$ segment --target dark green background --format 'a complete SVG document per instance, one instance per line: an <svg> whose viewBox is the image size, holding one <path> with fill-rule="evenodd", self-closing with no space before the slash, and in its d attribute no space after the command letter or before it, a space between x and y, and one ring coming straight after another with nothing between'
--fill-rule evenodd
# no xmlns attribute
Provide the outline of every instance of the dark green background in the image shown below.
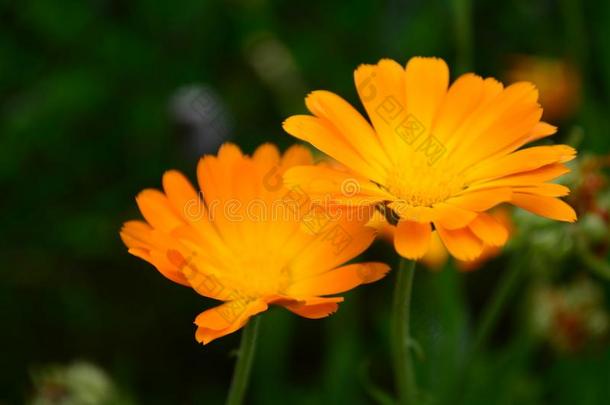
<svg viewBox="0 0 610 405"><path fill-rule="evenodd" d="M303 98L310 89L331 89L356 103L351 73L358 64L390 57L403 63L413 55L431 55L446 58L454 77L461 69L502 78L508 54L523 53L571 59L582 71L584 100L577 114L560 123L559 141L576 125L585 133L579 149L602 154L610 148L610 4L607 0L476 1L468 14L468 0L366 1L185 1L37 0L19 2L0 0L0 262L0 404L21 404L35 392L29 374L39 366L85 359L100 365L135 403L154 404L222 403L230 379L239 333L202 347L195 342L193 318L214 303L164 279L149 264L128 255L117 234L122 222L139 216L133 197L144 187L159 187L163 171L178 167L193 178L197 158L189 153L183 128L167 106L179 87L202 84L216 93L225 105L233 139L248 153L263 141L274 141L284 148L293 142L279 124L290 114L304 112ZM303 320L276 308L264 316L251 391L252 403L368 403L364 373L385 391L392 390L387 332L393 274L383 281L350 293L336 316L320 321ZM480 362L475 377L466 381L472 403L603 404L610 398L610 349L604 348L578 355L563 356L519 342L523 324L511 310ZM502 257L476 273L458 274L450 267L440 274L419 270L415 283L415 333L426 354L418 369L420 383L432 400L444 401L479 312L507 261ZM255 68L261 57L261 42L276 50L269 66L289 59L295 63L281 79L268 80ZM394 262L390 248L379 244L366 256ZM516 309L521 303L517 295L510 306Z"/></svg>

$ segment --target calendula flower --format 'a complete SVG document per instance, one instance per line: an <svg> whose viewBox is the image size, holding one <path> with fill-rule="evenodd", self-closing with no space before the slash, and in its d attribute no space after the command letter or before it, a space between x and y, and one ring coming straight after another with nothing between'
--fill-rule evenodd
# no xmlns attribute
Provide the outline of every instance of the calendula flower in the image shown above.
<svg viewBox="0 0 610 405"><path fill-rule="evenodd" d="M429 249L434 230L451 254L461 260L472 260L479 256L486 245L503 245L509 236L506 228L486 212L501 203L510 203L545 217L563 221L576 221L575 211L558 197L568 194L569 188L549 182L569 170L564 163L574 158L576 151L567 145L522 147L527 144L556 133L556 127L541 121L542 109L538 103L538 92L532 83L522 82L505 87L493 78L484 79L474 74L465 74L449 85L449 69L442 59L414 57L404 67L391 60L382 60L376 65L362 65L354 72L357 90L370 119L370 123L344 99L328 91L315 91L306 98L306 105L313 115L294 115L285 121L284 129L294 136L308 142L349 168L350 172L337 171L326 167L295 167L286 172L285 181L315 195L326 195L332 202L353 206L376 206L396 228L395 247L399 254L410 259L420 259Z"/></svg>
<svg viewBox="0 0 610 405"><path fill-rule="evenodd" d="M299 189L288 189L282 183L282 174L291 166L312 164L311 154L303 147L293 146L282 157L274 146L266 144L258 148L252 157L246 156L234 144L224 144L217 156L204 156L196 169L201 193L197 192L188 179L176 171L167 171L163 177L163 191L148 189L141 192L136 200L145 221L131 221L124 224L121 236L130 253L149 262L171 281L193 288L200 295L222 301L221 305L203 312L194 320L197 326L196 339L204 344L240 329L253 316L266 310L271 304L280 305L305 318L321 318L333 313L343 297L325 297L344 292L364 283L377 281L390 269L383 263L343 264L365 250L374 239L374 230L363 225L370 219L365 215L354 216L354 211L328 213L316 209L316 205Z"/></svg>

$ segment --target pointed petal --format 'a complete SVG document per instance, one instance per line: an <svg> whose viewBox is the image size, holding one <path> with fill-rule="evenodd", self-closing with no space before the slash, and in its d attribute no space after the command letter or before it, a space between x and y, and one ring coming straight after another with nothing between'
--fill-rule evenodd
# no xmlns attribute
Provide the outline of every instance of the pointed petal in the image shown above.
<svg viewBox="0 0 610 405"><path fill-rule="evenodd" d="M371 262L369 263L361 263L346 265L308 278L302 279L296 282L289 287L288 292L289 296L310 296L327 295L341 293L349 290L359 285L373 282L383 278L390 269L388 265L381 263Z"/></svg>
<svg viewBox="0 0 610 405"><path fill-rule="evenodd" d="M511 200L512 203L517 206L538 215L548 218L568 222L575 222L577 217L573 208L563 201L557 198L530 194L514 193Z"/></svg>

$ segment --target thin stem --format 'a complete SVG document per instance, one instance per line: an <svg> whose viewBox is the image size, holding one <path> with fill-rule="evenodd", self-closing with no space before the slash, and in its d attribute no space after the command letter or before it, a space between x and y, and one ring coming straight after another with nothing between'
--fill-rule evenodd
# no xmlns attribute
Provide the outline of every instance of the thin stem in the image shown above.
<svg viewBox="0 0 610 405"><path fill-rule="evenodd" d="M392 345L395 379L396 389L398 393L399 404L403 405L416 403L417 388L416 384L410 347L410 308L414 271L415 273L415 262L401 258L395 286L391 323Z"/></svg>
<svg viewBox="0 0 610 405"><path fill-rule="evenodd" d="M476 331L472 348L471 358L482 349L495 328L504 311L504 308L518 286L524 272L526 261L517 259L513 261L500 280L489 304L484 311L481 321Z"/></svg>
<svg viewBox="0 0 610 405"><path fill-rule="evenodd" d="M233 377L226 404L229 405L242 405L248 387L249 377L255 352L260 317L255 317L249 321L243 330L237 361L234 371Z"/></svg>
<svg viewBox="0 0 610 405"><path fill-rule="evenodd" d="M472 68L473 46L472 21L472 4L471 0L452 0L453 6L454 24L456 39L457 68L460 73L464 73Z"/></svg>

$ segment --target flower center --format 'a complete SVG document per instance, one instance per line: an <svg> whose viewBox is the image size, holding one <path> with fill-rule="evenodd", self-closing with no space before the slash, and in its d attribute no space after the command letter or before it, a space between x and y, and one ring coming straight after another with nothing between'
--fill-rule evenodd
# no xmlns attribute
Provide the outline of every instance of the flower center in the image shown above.
<svg viewBox="0 0 610 405"><path fill-rule="evenodd" d="M242 291L246 296L256 297L281 293L288 287L291 281L291 273L289 268L285 266L274 265L269 262L269 258L266 259L256 258L244 259L239 262L243 273L239 279L244 280Z"/></svg>
<svg viewBox="0 0 610 405"><path fill-rule="evenodd" d="M388 191L396 197L398 201L413 207L430 207L435 204L446 200L460 191L464 188L464 183L461 177L454 172L449 166L439 164L431 165L426 162L414 162L407 165L399 165L393 170L389 172L386 184Z"/></svg>

